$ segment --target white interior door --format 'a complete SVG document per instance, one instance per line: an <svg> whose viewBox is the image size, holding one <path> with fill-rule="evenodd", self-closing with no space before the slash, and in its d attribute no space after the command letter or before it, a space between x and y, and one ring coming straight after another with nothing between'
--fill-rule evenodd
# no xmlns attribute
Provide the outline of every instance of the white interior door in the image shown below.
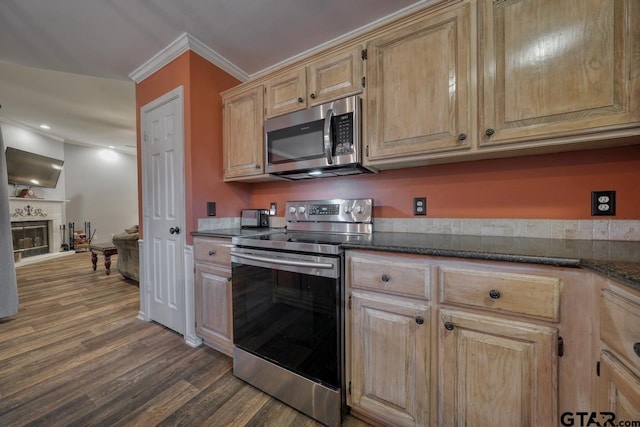
<svg viewBox="0 0 640 427"><path fill-rule="evenodd" d="M185 245L184 159L183 88L179 87L142 108L143 139L142 143L143 183L143 230L145 254L143 268L145 269L144 282L148 299L148 318L182 334L185 334L185 298L184 249Z"/></svg>

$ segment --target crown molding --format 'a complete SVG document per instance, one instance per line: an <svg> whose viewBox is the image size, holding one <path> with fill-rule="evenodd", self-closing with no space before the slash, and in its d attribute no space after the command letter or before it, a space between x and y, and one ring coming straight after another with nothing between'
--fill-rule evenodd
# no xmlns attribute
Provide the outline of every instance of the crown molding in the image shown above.
<svg viewBox="0 0 640 427"><path fill-rule="evenodd" d="M226 72L243 82L249 80L249 75L199 40L187 33L184 33L166 47L129 74L129 78L136 83L140 83L147 78L165 66L188 50L192 51Z"/></svg>

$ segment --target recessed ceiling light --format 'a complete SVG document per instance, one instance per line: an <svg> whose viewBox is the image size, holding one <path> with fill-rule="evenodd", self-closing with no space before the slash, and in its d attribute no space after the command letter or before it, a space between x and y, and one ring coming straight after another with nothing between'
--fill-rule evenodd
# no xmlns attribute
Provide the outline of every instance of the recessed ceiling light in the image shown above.
<svg viewBox="0 0 640 427"><path fill-rule="evenodd" d="M109 145L108 148L113 149L117 148L116 147L112 145Z"/></svg>
<svg viewBox="0 0 640 427"><path fill-rule="evenodd" d="M312 175L317 176L322 175L323 172L318 170L319 171L313 171L309 172L309 175Z"/></svg>
<svg viewBox="0 0 640 427"><path fill-rule="evenodd" d="M51 129L50 128L50 126L46 124L42 124L41 123L40 128L47 130Z"/></svg>

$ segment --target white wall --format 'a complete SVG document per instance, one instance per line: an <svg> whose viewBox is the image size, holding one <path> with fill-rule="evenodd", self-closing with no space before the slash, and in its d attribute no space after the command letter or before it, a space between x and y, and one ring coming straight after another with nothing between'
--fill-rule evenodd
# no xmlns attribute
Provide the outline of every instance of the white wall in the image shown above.
<svg viewBox="0 0 640 427"><path fill-rule="evenodd" d="M122 234L124 230L138 223L137 165L135 156L107 149L93 148L65 143L64 152L66 179L66 197L68 201L66 210L67 222L74 222L76 230L84 229L84 222L90 222L92 231L96 231L92 242L109 242L113 234Z"/></svg>
<svg viewBox="0 0 640 427"><path fill-rule="evenodd" d="M17 126L4 122L0 122L5 146L14 148L33 153L58 159L64 159L64 144L57 140ZM55 189L38 187L31 187L34 191L36 197L49 200L65 200L65 181L66 161ZM19 191L30 187L26 185L17 185L9 184L8 192L10 197L16 196Z"/></svg>

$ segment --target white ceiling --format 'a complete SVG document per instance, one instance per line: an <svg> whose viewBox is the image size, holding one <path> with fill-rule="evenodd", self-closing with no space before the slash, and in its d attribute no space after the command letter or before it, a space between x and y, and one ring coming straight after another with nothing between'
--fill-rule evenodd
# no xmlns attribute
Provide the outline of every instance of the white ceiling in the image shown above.
<svg viewBox="0 0 640 427"><path fill-rule="evenodd" d="M67 142L104 146L113 145L132 152L127 146L135 146L135 107L134 84L129 78L130 74L185 33L196 38L247 76L255 75L268 68L398 12L432 0L90 0L2 0L0 7L0 120L36 129L42 122L51 125L50 135Z"/></svg>

